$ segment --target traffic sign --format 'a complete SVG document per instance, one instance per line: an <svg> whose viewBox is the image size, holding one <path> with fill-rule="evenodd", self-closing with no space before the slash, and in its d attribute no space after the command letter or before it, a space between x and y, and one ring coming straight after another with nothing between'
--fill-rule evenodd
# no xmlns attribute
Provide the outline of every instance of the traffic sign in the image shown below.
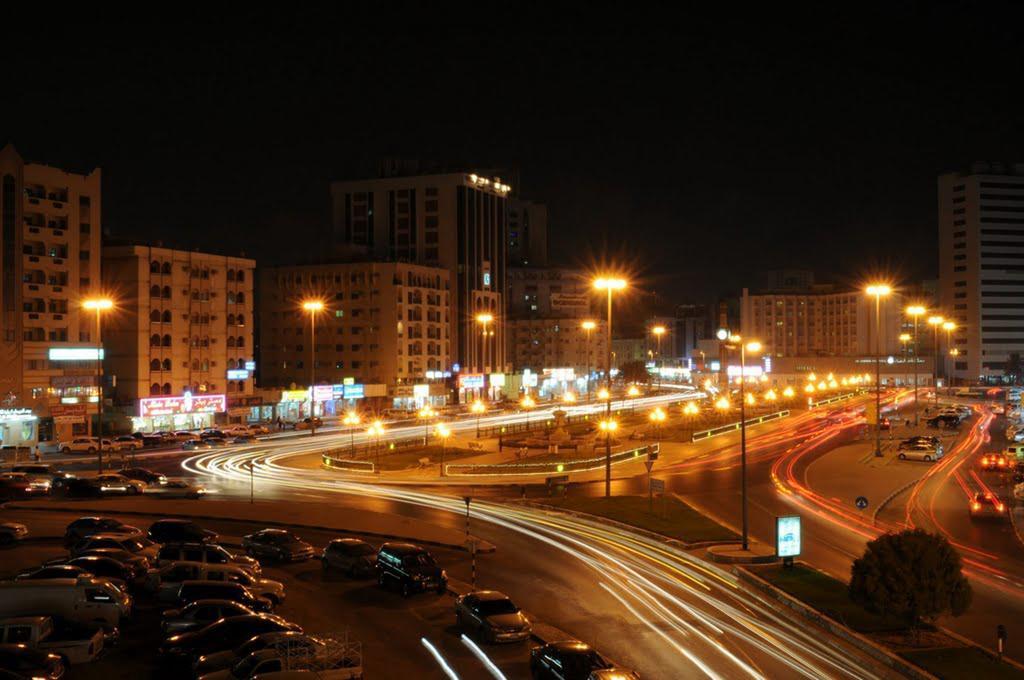
<svg viewBox="0 0 1024 680"><path fill-rule="evenodd" d="M646 460L645 463L646 470L648 474L650 474L652 470L654 462L653 460Z"/></svg>
<svg viewBox="0 0 1024 680"><path fill-rule="evenodd" d="M664 493L665 489L665 481L662 479L652 478L650 481L650 488L652 493Z"/></svg>
<svg viewBox="0 0 1024 680"><path fill-rule="evenodd" d="M855 504L858 509L863 510L867 508L869 504L868 499L863 496L858 496L855 501Z"/></svg>

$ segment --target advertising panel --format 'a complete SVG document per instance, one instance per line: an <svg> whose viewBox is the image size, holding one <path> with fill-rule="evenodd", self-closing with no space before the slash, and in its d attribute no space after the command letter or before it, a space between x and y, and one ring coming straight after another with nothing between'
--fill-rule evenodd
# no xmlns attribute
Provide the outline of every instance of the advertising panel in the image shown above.
<svg viewBox="0 0 1024 680"><path fill-rule="evenodd" d="M333 385L315 385L313 388L313 394L314 400L320 402L325 401L329 401L333 399Z"/></svg>
<svg viewBox="0 0 1024 680"><path fill-rule="evenodd" d="M795 557L801 555L801 520L800 516L781 516L776 518L776 544L777 556L784 558L791 557Z"/></svg>
<svg viewBox="0 0 1024 680"><path fill-rule="evenodd" d="M245 380L249 378L249 371L242 369L228 369L227 372L227 380Z"/></svg>
<svg viewBox="0 0 1024 680"><path fill-rule="evenodd" d="M467 389L473 389L484 388L485 384L485 378L484 374L461 374L459 380L460 388Z"/></svg>
<svg viewBox="0 0 1024 680"><path fill-rule="evenodd" d="M197 414L204 413L219 413L227 411L227 402L226 395L194 395L187 393L181 396L144 398L139 400L139 416L144 417Z"/></svg>
<svg viewBox="0 0 1024 680"><path fill-rule="evenodd" d="M344 386L344 399L361 399L365 397L365 389L363 384L349 384Z"/></svg>
<svg viewBox="0 0 1024 680"><path fill-rule="evenodd" d="M73 348L69 347L56 347L48 349L48 359L51 361L95 361L104 358L103 350L92 347Z"/></svg>
<svg viewBox="0 0 1024 680"><path fill-rule="evenodd" d="M430 386L427 384L417 384L413 386L413 393L414 398L422 398L430 396Z"/></svg>

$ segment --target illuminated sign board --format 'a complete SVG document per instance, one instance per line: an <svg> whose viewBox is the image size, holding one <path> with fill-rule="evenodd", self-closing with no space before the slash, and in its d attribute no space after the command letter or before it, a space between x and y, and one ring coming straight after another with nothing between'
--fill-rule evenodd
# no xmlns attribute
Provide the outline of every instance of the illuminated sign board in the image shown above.
<svg viewBox="0 0 1024 680"><path fill-rule="evenodd" d="M256 362L254 361L246 361L245 364L245 370L247 370L251 372L254 372L256 368Z"/></svg>
<svg viewBox="0 0 1024 680"><path fill-rule="evenodd" d="M143 398L139 400L139 416L145 417L210 413L219 413L227 411L227 401L225 395L194 395L186 393L182 396Z"/></svg>
<svg viewBox="0 0 1024 680"><path fill-rule="evenodd" d="M429 385L425 384L417 384L413 386L413 396L416 398L424 398L429 396Z"/></svg>
<svg viewBox="0 0 1024 680"><path fill-rule="evenodd" d="M333 386L329 385L315 385L313 388L313 397L315 401L329 401L333 399Z"/></svg>
<svg viewBox="0 0 1024 680"><path fill-rule="evenodd" d="M243 380L248 379L250 374L248 370L240 369L228 369L227 372L227 380Z"/></svg>
<svg viewBox="0 0 1024 680"><path fill-rule="evenodd" d="M544 377L551 380L568 382L575 379L575 373L573 368L544 368L543 373Z"/></svg>
<svg viewBox="0 0 1024 680"><path fill-rule="evenodd" d="M31 409L17 408L15 409L0 409L0 421L10 422L17 421L27 421L36 420L36 417Z"/></svg>
<svg viewBox="0 0 1024 680"><path fill-rule="evenodd" d="M104 350L93 347L82 347L78 348L64 347L54 347L48 349L48 359L51 361L96 361L104 358Z"/></svg>
<svg viewBox="0 0 1024 680"><path fill-rule="evenodd" d="M490 272L484 272L483 275L483 285L488 288L491 284L491 276Z"/></svg>
<svg viewBox="0 0 1024 680"><path fill-rule="evenodd" d="M522 384L525 387L536 387L538 383L538 376L527 369L523 371Z"/></svg>
<svg viewBox="0 0 1024 680"><path fill-rule="evenodd" d="M492 373L489 378L490 382L489 384L493 387L501 387L505 386L505 373Z"/></svg>
<svg viewBox="0 0 1024 680"><path fill-rule="evenodd" d="M349 384L344 386L344 399L359 399L364 398L365 395L364 384Z"/></svg>
<svg viewBox="0 0 1024 680"><path fill-rule="evenodd" d="M290 401L296 401L303 402L307 400L309 395L307 390L286 390L281 392L281 401L287 402Z"/></svg>
<svg viewBox="0 0 1024 680"><path fill-rule="evenodd" d="M485 385L485 376L482 374L464 374L460 376L459 381L460 387L464 389L470 389L483 388Z"/></svg>
<svg viewBox="0 0 1024 680"><path fill-rule="evenodd" d="M761 365L748 365L744 367L743 375L747 377L758 377L765 373ZM740 367L737 365L729 365L727 368L727 375L731 378L740 376Z"/></svg>
<svg viewBox="0 0 1024 680"><path fill-rule="evenodd" d="M710 363L710 371L717 372L721 370L721 362L713 359Z"/></svg>
<svg viewBox="0 0 1024 680"><path fill-rule="evenodd" d="M776 549L778 557L787 558L795 557L801 555L801 520L800 516L781 516L776 518Z"/></svg>

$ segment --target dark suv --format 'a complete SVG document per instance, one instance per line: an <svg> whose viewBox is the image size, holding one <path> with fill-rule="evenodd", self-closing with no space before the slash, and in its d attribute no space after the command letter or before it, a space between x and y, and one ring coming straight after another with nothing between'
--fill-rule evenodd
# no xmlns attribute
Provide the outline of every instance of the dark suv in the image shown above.
<svg viewBox="0 0 1024 680"><path fill-rule="evenodd" d="M384 543L378 551L377 558L378 584L382 586L396 584L405 598L415 592L434 590L439 594L444 594L447 590L448 579L445 571L438 566L429 552L417 545L406 543Z"/></svg>
<svg viewBox="0 0 1024 680"><path fill-rule="evenodd" d="M161 544L172 543L212 542L217 540L217 533L204 529L190 520L178 519L161 519L152 523L147 534L151 540Z"/></svg>

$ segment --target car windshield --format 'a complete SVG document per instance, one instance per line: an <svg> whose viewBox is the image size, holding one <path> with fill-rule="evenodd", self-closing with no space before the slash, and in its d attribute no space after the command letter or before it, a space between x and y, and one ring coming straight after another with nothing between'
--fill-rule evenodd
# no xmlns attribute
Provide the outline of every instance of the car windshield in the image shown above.
<svg viewBox="0 0 1024 680"><path fill-rule="evenodd" d="M281 533L275 532L273 533L265 534L264 538L267 542L277 544L282 544L298 543L299 539L293 535L286 533Z"/></svg>
<svg viewBox="0 0 1024 680"><path fill-rule="evenodd" d="M610 664L599 654L593 650L575 651L567 653L563 656L564 668L567 677L583 677L592 670L609 668Z"/></svg>
<svg viewBox="0 0 1024 680"><path fill-rule="evenodd" d="M486 600L480 602L478 608L481 614L485 616L508 614L516 614L519 610L511 600L506 599L504 600Z"/></svg>
<svg viewBox="0 0 1024 680"><path fill-rule="evenodd" d="M342 547L345 554L353 556L362 556L374 554L376 551L370 544L355 544Z"/></svg>
<svg viewBox="0 0 1024 680"><path fill-rule="evenodd" d="M436 565L433 559L428 553L418 553L413 555L409 555L404 558L402 562L404 566L411 567L427 567Z"/></svg>

